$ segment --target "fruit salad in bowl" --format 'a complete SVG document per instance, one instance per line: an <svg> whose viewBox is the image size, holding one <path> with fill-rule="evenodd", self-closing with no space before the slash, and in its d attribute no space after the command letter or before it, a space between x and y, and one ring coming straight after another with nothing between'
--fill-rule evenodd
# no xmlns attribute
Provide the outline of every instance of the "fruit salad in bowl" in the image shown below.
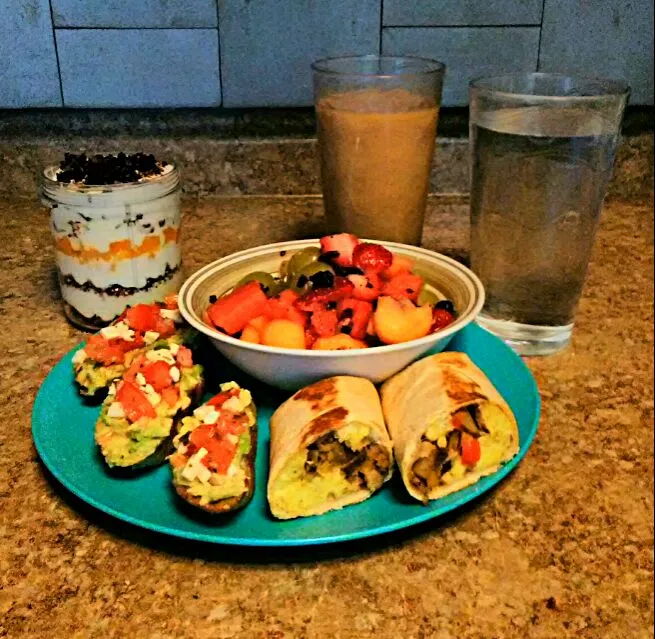
<svg viewBox="0 0 655 639"><path fill-rule="evenodd" d="M364 376L375 382L382 381L427 351L444 348L452 336L477 316L484 300L483 286L470 270L448 257L408 245L361 240L350 234L336 234L313 240L286 242L246 250L211 263L190 277L179 292L180 310L189 323L210 337L217 349L238 366L255 377L272 385L291 390L326 376L342 374Z"/></svg>

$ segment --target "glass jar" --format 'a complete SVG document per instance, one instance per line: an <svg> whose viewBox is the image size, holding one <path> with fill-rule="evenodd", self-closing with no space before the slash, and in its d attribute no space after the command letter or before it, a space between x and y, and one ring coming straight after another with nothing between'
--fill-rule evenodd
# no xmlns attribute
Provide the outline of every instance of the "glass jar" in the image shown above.
<svg viewBox="0 0 655 639"><path fill-rule="evenodd" d="M167 164L160 175L145 178L138 182L97 186L57 182L57 166L45 168L41 181L42 203L50 209L50 224L55 246L56 262L65 315L76 326L89 330L96 330L111 323L128 306L140 303L150 303L177 292L182 282L182 268L179 239L180 227L180 185L178 172L174 165Z"/></svg>

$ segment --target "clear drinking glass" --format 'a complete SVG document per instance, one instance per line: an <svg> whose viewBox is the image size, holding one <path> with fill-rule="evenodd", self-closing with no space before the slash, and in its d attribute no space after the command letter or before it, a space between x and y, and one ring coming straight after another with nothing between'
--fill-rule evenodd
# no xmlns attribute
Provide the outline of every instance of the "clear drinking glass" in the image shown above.
<svg viewBox="0 0 655 639"><path fill-rule="evenodd" d="M390 57L371 55L320 60L312 64L319 151L325 210L330 232L350 232L362 237L414 244L420 244L434 148L445 65L433 60L410 57Z"/></svg>
<svg viewBox="0 0 655 639"><path fill-rule="evenodd" d="M471 196L471 266L486 287L486 302L478 321L484 327L501 338L521 355L543 355L553 353L565 347L571 339L575 310L582 289L601 208L613 167L622 118L630 87L618 81L569 77L555 74L533 73L484 78L472 81L470 87L470 140L472 171Z"/></svg>

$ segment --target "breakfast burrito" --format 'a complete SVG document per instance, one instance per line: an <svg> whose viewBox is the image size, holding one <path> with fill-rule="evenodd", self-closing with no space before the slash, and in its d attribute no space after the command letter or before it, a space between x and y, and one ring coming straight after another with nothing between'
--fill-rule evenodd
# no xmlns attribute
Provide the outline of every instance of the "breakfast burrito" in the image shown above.
<svg viewBox="0 0 655 639"><path fill-rule="evenodd" d="M346 376L337 376L320 381L299 391L277 409L270 421L271 442L268 499L271 511L276 518L285 519L320 514L365 500L381 487L391 477L393 460L391 441L386 430L378 393L370 381L362 378Z"/></svg>
<svg viewBox="0 0 655 639"><path fill-rule="evenodd" d="M428 357L413 364L384 383L381 390L383 410L393 443L396 459L406 488L413 497L424 502L442 497L477 482L482 476L490 474L518 453L519 438L516 420L508 405L482 371L463 353L447 352Z"/></svg>

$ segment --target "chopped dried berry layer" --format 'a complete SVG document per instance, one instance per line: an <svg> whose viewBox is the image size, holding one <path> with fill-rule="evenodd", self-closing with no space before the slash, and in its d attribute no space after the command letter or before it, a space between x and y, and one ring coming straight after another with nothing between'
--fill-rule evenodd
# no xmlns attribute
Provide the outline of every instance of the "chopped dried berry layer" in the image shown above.
<svg viewBox="0 0 655 639"><path fill-rule="evenodd" d="M57 181L67 183L74 183L88 185L104 185L136 182L147 177L160 175L167 162L157 162L153 154L136 153L128 155L122 152L117 155L104 155L98 154L88 157L85 153L79 154L72 154L66 153L57 173Z"/></svg>

